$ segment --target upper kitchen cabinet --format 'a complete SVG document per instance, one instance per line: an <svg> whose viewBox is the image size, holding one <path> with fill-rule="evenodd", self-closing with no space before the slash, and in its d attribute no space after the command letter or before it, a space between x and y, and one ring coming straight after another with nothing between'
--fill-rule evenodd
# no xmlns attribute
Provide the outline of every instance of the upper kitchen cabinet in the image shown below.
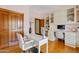
<svg viewBox="0 0 79 59"><path fill-rule="evenodd" d="M76 6L76 22L79 22L79 6Z"/></svg>
<svg viewBox="0 0 79 59"><path fill-rule="evenodd" d="M70 22L68 21L73 22L75 22L73 23L79 22L79 6L75 6L75 7L68 9L67 10L67 21Z"/></svg>
<svg viewBox="0 0 79 59"><path fill-rule="evenodd" d="M67 12L67 21L74 21L74 8L70 8L72 9L68 9Z"/></svg>

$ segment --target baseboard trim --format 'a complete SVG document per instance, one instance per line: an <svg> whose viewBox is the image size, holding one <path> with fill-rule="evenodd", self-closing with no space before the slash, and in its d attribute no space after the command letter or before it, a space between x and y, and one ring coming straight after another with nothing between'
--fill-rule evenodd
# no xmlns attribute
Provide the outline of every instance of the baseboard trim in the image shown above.
<svg viewBox="0 0 79 59"><path fill-rule="evenodd" d="M79 49L79 46L77 46L78 47Z"/></svg>
<svg viewBox="0 0 79 59"><path fill-rule="evenodd" d="M67 46L74 48L76 48L76 46L68 44L64 44Z"/></svg>
<svg viewBox="0 0 79 59"><path fill-rule="evenodd" d="M55 39L49 39L49 41L55 41Z"/></svg>

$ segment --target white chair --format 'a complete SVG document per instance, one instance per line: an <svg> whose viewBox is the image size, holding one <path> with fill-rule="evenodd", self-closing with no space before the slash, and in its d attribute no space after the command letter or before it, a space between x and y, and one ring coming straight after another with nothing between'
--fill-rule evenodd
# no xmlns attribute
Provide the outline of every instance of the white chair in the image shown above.
<svg viewBox="0 0 79 59"><path fill-rule="evenodd" d="M19 44L19 46L24 52L28 50L33 47L35 46L33 46L34 44L34 40L27 40L27 38L25 42L21 34L20 33L16 33Z"/></svg>

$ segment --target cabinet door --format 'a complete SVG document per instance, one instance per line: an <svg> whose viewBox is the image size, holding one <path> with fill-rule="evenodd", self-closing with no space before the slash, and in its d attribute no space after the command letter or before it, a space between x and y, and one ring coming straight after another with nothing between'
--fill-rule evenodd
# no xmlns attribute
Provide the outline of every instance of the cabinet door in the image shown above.
<svg viewBox="0 0 79 59"><path fill-rule="evenodd" d="M72 47L76 47L76 33L72 33L74 32L70 33L65 33L65 44Z"/></svg>
<svg viewBox="0 0 79 59"><path fill-rule="evenodd" d="M12 42L14 41L16 37L15 38L15 33L12 31L16 30L16 18L15 14L11 13L9 13L9 41Z"/></svg>
<svg viewBox="0 0 79 59"><path fill-rule="evenodd" d="M9 41L12 42L16 42L17 41L16 38L16 32L23 32L23 15L15 13L10 13L9 16Z"/></svg>
<svg viewBox="0 0 79 59"><path fill-rule="evenodd" d="M0 11L0 48L4 48L4 47L8 46L9 35L8 24L8 13L6 12Z"/></svg>
<svg viewBox="0 0 79 59"><path fill-rule="evenodd" d="M77 40L76 43L78 48L79 46L79 32L77 32L77 37L76 35Z"/></svg>

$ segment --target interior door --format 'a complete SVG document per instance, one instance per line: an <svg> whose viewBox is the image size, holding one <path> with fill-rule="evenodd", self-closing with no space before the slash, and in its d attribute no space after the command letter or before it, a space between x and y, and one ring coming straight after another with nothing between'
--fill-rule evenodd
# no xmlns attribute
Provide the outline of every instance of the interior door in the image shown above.
<svg viewBox="0 0 79 59"><path fill-rule="evenodd" d="M36 34L40 34L40 20L39 19L35 19L35 32Z"/></svg>
<svg viewBox="0 0 79 59"><path fill-rule="evenodd" d="M0 48L3 48L8 46L9 35L8 24L8 12L6 12L0 11Z"/></svg>
<svg viewBox="0 0 79 59"><path fill-rule="evenodd" d="M35 33L39 35L41 35L41 32L43 26L44 28L44 19L37 19L36 17L35 22Z"/></svg>

